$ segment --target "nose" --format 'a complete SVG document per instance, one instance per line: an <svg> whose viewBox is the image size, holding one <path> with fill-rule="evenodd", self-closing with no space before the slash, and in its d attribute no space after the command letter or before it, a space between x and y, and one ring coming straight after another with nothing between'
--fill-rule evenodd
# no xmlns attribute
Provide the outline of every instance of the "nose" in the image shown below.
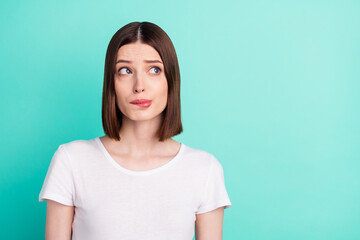
<svg viewBox="0 0 360 240"><path fill-rule="evenodd" d="M144 90L144 88L139 88L135 89L135 91L136 93L141 92L145 91Z"/></svg>
<svg viewBox="0 0 360 240"><path fill-rule="evenodd" d="M139 74L134 74L136 75L135 78L134 91L135 93L144 92L145 88L144 90L144 83L142 79L142 76L139 76Z"/></svg>

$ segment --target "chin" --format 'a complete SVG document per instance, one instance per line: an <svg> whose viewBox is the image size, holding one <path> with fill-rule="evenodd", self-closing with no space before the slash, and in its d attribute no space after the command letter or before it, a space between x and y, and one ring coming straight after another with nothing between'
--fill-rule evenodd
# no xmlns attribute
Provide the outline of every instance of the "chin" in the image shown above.
<svg viewBox="0 0 360 240"><path fill-rule="evenodd" d="M160 114L155 115L141 114L137 114L136 116L132 116L128 117L127 118L134 121L145 121L152 120L157 118L161 118L162 116L161 112Z"/></svg>

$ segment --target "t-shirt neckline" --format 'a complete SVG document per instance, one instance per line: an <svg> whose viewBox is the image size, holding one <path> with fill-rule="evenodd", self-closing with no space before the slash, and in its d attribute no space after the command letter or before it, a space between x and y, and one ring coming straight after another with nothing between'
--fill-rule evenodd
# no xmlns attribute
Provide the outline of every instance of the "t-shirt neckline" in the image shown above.
<svg viewBox="0 0 360 240"><path fill-rule="evenodd" d="M105 156L106 158L114 167L123 172L132 175L136 175L138 176L143 175L147 175L155 173L164 170L169 167L175 164L183 153L185 146L184 144L180 142L180 148L176 155L169 161L163 165L159 167L153 169L142 171L137 171L128 169L123 167L115 161L106 149L99 137L95 137L95 141Z"/></svg>

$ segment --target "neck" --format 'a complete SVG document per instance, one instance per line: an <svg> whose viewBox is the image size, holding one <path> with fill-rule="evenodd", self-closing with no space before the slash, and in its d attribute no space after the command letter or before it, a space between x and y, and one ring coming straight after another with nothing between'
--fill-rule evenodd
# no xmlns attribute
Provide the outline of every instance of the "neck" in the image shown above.
<svg viewBox="0 0 360 240"><path fill-rule="evenodd" d="M161 115L153 119L141 121L135 121L128 118L123 115L122 124L120 131L119 130L121 144L117 144L120 142L113 143L118 145L119 152L120 151L136 158L151 155L155 152L160 152L167 148L169 142L175 140L168 139L163 142L159 141L156 133L162 122Z"/></svg>

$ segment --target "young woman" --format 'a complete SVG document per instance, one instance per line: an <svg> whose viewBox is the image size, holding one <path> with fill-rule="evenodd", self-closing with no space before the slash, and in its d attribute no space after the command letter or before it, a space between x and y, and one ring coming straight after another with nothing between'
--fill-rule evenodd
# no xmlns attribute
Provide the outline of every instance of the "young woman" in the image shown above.
<svg viewBox="0 0 360 240"><path fill-rule="evenodd" d="M224 182L223 169L219 161L211 154L202 150L193 148L170 138L182 132L180 105L180 73L175 49L168 35L158 26L149 22L132 22L119 29L112 38L107 49L105 65L102 105L102 118L105 135L88 140L77 140L60 145L53 156L38 201L47 201L47 212L45 236L46 240L61 239L90 240L192 240L195 234L197 240L221 240L224 209L231 206Z"/></svg>

